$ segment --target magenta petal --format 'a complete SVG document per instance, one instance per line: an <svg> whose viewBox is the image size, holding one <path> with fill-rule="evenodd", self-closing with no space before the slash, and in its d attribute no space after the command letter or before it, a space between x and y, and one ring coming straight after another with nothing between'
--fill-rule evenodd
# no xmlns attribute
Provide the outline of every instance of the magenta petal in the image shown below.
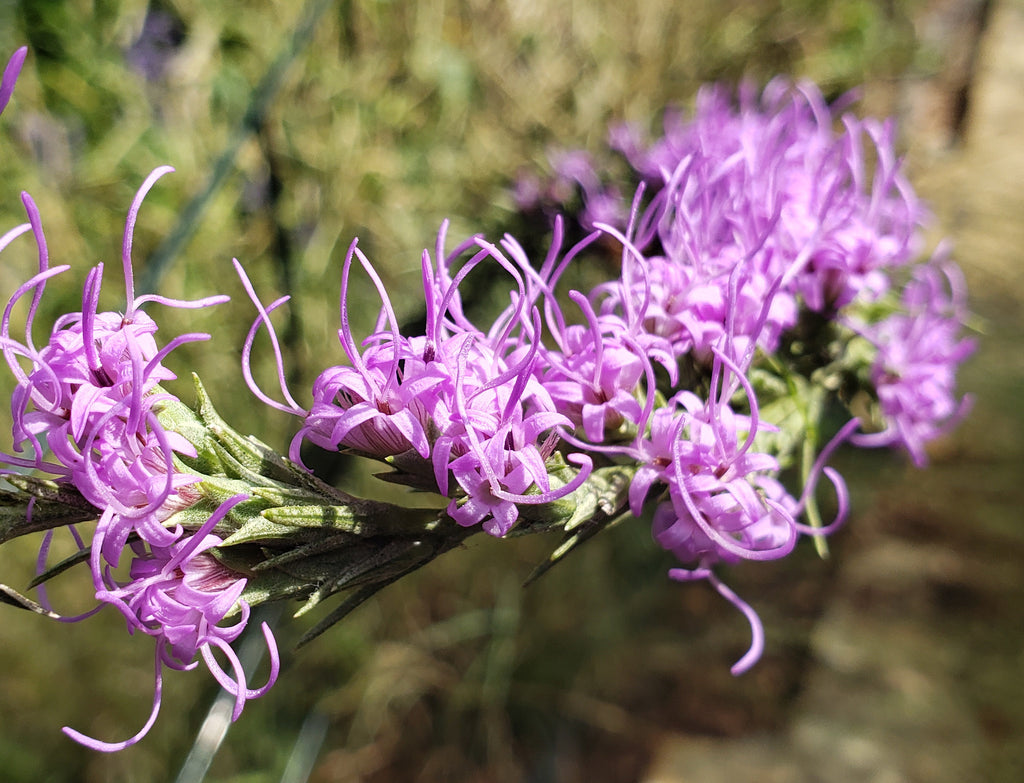
<svg viewBox="0 0 1024 783"><path fill-rule="evenodd" d="M155 678L153 703L150 715L140 731L130 739L116 743L109 743L91 738L69 727L63 727L62 731L71 739L93 750L104 752L117 752L133 745L144 738L155 722L160 710L162 694L162 665L159 651L157 650L155 668Z"/></svg>
<svg viewBox="0 0 1024 783"><path fill-rule="evenodd" d="M15 51L9 60L5 68L0 86L0 114L5 109L13 93L17 79L19 75L27 55L28 47L21 47Z"/></svg>

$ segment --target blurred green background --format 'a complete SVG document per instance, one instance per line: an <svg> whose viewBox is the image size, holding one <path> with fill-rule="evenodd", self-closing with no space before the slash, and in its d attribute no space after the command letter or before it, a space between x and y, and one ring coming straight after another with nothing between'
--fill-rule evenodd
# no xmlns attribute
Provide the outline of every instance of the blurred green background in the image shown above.
<svg viewBox="0 0 1024 783"><path fill-rule="evenodd" d="M521 240L540 249L546 239L516 216L508 188L519 171L544 172L552 147L603 148L608 124L625 118L657 132L665 106L687 106L701 83L787 75L815 79L829 97L865 84L862 111L903 114L910 172L936 202L942 233L966 234L967 250L983 248L985 208L967 209L949 193L963 194L968 87L977 73L977 48L958 66L962 37L1009 3L840 0L666 0L561 2L460 0L380 1L22 0L0 3L0 54L29 44L30 56L0 128L0 226L23 222L18 193L27 189L40 207L53 262L74 267L49 287L36 338L56 314L78 309L83 275L97 261L107 262L104 308L123 306L119 261L124 216L134 191L157 164L176 167L146 199L135 235L135 268L169 297L231 294L230 305L187 314L149 306L165 334L207 330L214 340L178 350L169 364L183 376L198 371L227 421L284 449L297 422L257 408L239 372L240 348L254 313L229 264L237 256L266 301L288 292L293 301L277 318L291 384L300 399L320 369L343 358L336 339L339 264L353 235L384 276L401 319L419 317L418 257L447 217L454 241L472 233L534 232ZM322 721L326 734L311 781L521 781L746 780L728 764L784 765L781 780L1009 780L1024 760L1007 740L1024 727L1021 707L1005 697L1009 679L1021 687L1019 476L1020 288L995 286L1006 273L962 254L987 340L963 382L980 396L973 419L938 451L931 473L912 473L898 455L846 455L858 512L825 563L807 547L785 563L735 567L728 580L761 611L769 638L765 658L751 674L733 680L727 668L747 648L747 623L707 587L669 584L670 557L656 548L641 524L612 530L525 591L519 585L555 541L494 541L481 536L381 596L294 656L269 696L249 704L212 765L208 781L280 781L307 716ZM108 757L79 748L59 732L63 724L111 741L132 735L146 718L152 685L152 644L127 637L113 612L69 627L3 607L0 613L0 779L7 781L161 781L175 778L217 689L204 671L166 676L163 712L145 742ZM31 578L37 541L16 541L0 549L0 580L19 588ZM24 238L3 253L0 291L11 292L34 271L34 247ZM54 586L53 600L68 611L89 606L87 580L79 573ZM904 754L873 756L870 743L922 725ZM376 492L360 465L333 465L346 489ZM311 623L281 619L275 627L285 651ZM850 669L850 645L876 650L883 639L886 654ZM366 300L356 331L376 317L376 301L362 280L355 295ZM864 735L843 771L822 772L844 758L844 741ZM947 99L920 106L921 84ZM949 566L933 548L968 557ZM942 760L931 778L923 747ZM824 703L851 723L821 718ZM175 234L184 239L175 253L160 244ZM272 367L256 368L271 389ZM942 708L961 720L933 720ZM171 388L191 400L188 383ZM186 206L207 192L191 217Z"/></svg>

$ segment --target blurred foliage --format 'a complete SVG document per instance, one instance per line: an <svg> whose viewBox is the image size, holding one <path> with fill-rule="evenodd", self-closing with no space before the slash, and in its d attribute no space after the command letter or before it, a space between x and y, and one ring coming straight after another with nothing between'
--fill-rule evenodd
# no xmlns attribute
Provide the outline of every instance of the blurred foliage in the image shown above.
<svg viewBox="0 0 1024 783"><path fill-rule="evenodd" d="M107 264L104 306L116 310L124 300L119 261L124 214L146 173L165 162L177 168L151 192L140 215L133 254L140 273L235 139L242 139L225 181L204 205L190 239L159 281L160 293L178 298L230 293L231 304L200 312L152 311L166 334L208 330L214 342L180 349L170 363L182 375L199 371L226 419L283 448L296 422L270 411L253 420L253 399L242 383L237 360L254 312L231 269L231 257L240 258L266 302L285 292L293 301L278 317L290 380L300 399L319 370L343 357L336 340L339 262L354 235L382 274L401 319L419 318L418 258L446 217L454 241L477 231L495 239L507 230L538 230L517 221L507 187L519 169L544 169L552 146L601 149L609 122L625 119L657 131L665 106L688 104L701 82L789 75L816 79L828 95L899 76L914 59L913 2L786 0L679 0L536 2L339 0L327 3L262 116L246 118L254 92L306 11L292 0L24 0L0 5L0 53L26 42L32 49L11 105L0 122L0 215L6 228L24 220L18 193L27 189L40 206L52 261L74 268L49 286L36 338L58 313L76 310L85 272L100 259ZM550 543L479 541L390 590L290 661L276 689L234 725L208 779L223 781L277 781L308 711L325 714L331 726L314 780L632 780L640 773L652 734L670 727L723 734L773 726L797 684L808 626L822 600L824 565L806 553L787 563L740 570L733 581L751 592L771 631L767 659L739 684L731 680L727 666L746 648L746 623L706 587L670 587L664 577L669 556L657 552L642 524L614 530L524 592L518 587ZM7 610L0 625L0 768L6 781L173 780L216 687L206 675L169 674L161 717L146 742L115 756L100 756L72 745L57 730L65 724L111 740L132 734L145 717L152 674L151 645L124 637L123 626L111 613L71 627ZM0 289L9 293L33 272L35 248L23 237L4 253ZM38 542L19 541L0 550L2 581L27 583ZM58 607L87 607L80 573L51 590ZM365 279L353 295L373 304L358 313L357 331L371 325L377 306ZM303 627L280 624L283 649ZM369 481L350 470L345 487ZM271 366L256 371L273 388Z"/></svg>

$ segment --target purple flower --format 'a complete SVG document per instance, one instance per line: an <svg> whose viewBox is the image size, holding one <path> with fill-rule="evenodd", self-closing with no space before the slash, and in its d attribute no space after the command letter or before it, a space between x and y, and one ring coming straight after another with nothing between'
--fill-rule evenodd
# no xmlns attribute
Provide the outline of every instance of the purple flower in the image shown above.
<svg viewBox="0 0 1024 783"><path fill-rule="evenodd" d="M503 447L500 433L474 449L452 460L444 468L451 471L465 495L461 500L452 500L448 508L448 515L461 526L471 526L482 522L483 529L493 536L502 537L514 526L519 516L519 510L514 500L503 496L494 490L496 486L510 495L521 495L540 478L543 488L547 489L547 474L528 473L528 461L521 459L521 455Z"/></svg>
<svg viewBox="0 0 1024 783"><path fill-rule="evenodd" d="M655 485L664 485L668 491L667 503L660 501L656 517L656 539L686 562L699 561L702 567L742 559L764 560L782 557L792 549L798 529L793 515L799 511L799 503L787 494L775 477L780 467L775 457L752 450L757 433L777 429L759 419L756 395L738 366L717 353L712 388L720 390L706 403L689 391L680 392L652 415L649 431L637 437L634 452L640 464L629 494L630 511L638 515ZM750 416L736 414L728 401L741 388L751 407Z"/></svg>
<svg viewBox="0 0 1024 783"><path fill-rule="evenodd" d="M595 289L588 298L578 291L568 291L568 297L580 310L584 324L568 324L555 291L560 278L570 262L601 235L602 231L595 231L558 260L556 249L560 248L563 236L563 222L556 219L551 253L539 269L534 269L521 246L507 235L500 244L526 275L528 301L543 304L552 347L538 346L538 379L554 410L582 429L591 446L607 440L630 439L644 427L653 407L654 375L652 361L660 363L672 383L677 377L676 361L669 342L645 329L642 305L639 312L627 301L621 312L597 312L595 302L602 304L608 298L603 286ZM623 253L623 275L628 278L631 265L645 261L626 239L617 234L626 247Z"/></svg>
<svg viewBox="0 0 1024 783"><path fill-rule="evenodd" d="M528 212L539 207L543 197L542 183L536 175L524 169L519 171L514 181L511 195L517 209L521 212Z"/></svg>
<svg viewBox="0 0 1024 783"><path fill-rule="evenodd" d="M682 112L675 109L670 109L665 112L663 123L665 131L664 137L647 146L644 131L635 124L622 122L611 126L608 135L609 147L625 156L642 181L650 185L660 185L664 183L664 174L675 169L679 162L683 158L689 125Z"/></svg>
<svg viewBox="0 0 1024 783"><path fill-rule="evenodd" d="M87 275L81 312L66 315L57 320L47 345L36 350L31 335L33 321L48 279L69 267L49 268L49 256L38 211L28 194L22 195L30 223L15 230L32 229L39 251L39 272L17 290L7 304L0 325L0 347L17 384L11 400L15 451L31 445L31 458L3 455L8 464L37 468L71 481L96 507L114 509L121 530L115 539L118 551L132 531L156 545L168 545L175 534L160 523L181 504L173 498L176 490L197 479L173 475L172 451L194 455L194 448L178 436L164 432L151 408L167 395L157 391L157 383L176 377L161 362L178 344L210 338L204 334L183 334L159 350L154 339L156 322L136 308L150 300L181 307L203 307L226 300L221 296L187 303L155 296L134 297L130 254L133 226L142 199L158 178L172 169L163 166L149 176L134 199L126 224L122 258L129 304L124 314L97 312L103 268L101 263ZM12 309L27 294L32 293L23 343L11 338ZM57 463L44 461L44 441ZM106 553L117 563L113 548Z"/></svg>
<svg viewBox="0 0 1024 783"><path fill-rule="evenodd" d="M520 171L515 179L512 190L512 196L519 210L525 212L536 210L556 213L574 199L578 190L582 197L582 208L578 215L579 223L589 232L598 223L620 224L626 218L627 208L621 193L616 186L604 183L590 154L582 150L551 150L548 155L553 173L544 181L529 171Z"/></svg>
<svg viewBox="0 0 1024 783"><path fill-rule="evenodd" d="M587 152L580 150L568 150L549 154L555 177L550 189L554 201L563 203L568 200L577 185L582 189L583 209L580 215L580 223L586 231L592 230L597 223L619 224L627 216L622 196L616 187L602 184L592 158Z"/></svg>
<svg viewBox="0 0 1024 783"><path fill-rule="evenodd" d="M414 449L424 460L430 455L425 426L429 424L425 404L419 401L416 391L425 392L426 388L418 383L414 366L422 365L422 357L415 354L410 343L399 334L394 326L397 320L383 285L369 261L353 241L350 246L342 272L340 341L352 365L327 368L317 379L313 388L314 402L296 439L305 437L323 448L334 449L342 447L378 457L393 456ZM348 285L353 257L358 259L377 287L383 304L382 314L392 326L391 331L381 331L369 338L366 352L360 352L352 336L348 316Z"/></svg>
<svg viewBox="0 0 1024 783"><path fill-rule="evenodd" d="M161 699L162 666L183 670L194 669L196 656L200 653L217 682L236 698L232 719L238 719L246 700L261 696L275 683L279 670L279 658L276 645L268 626L264 622L262 629L271 656L271 671L266 685L258 689L247 689L240 661L230 646L247 626L250 608L240 597L247 580L224 567L207 552L223 542L210 532L234 505L248 499L248 495L237 495L222 503L197 532L179 538L168 546L147 546L140 541L130 544L133 555L128 581L122 584L116 581L102 562L104 527L100 524L94 537L91 557L97 600L115 606L126 617L129 633L138 631L156 638L156 682L152 712L144 727L129 740L113 743L99 741L65 726L64 731L69 737L94 750L114 752L134 744L147 734L159 711ZM226 673L212 654L213 647L223 653L230 663L232 674ZM226 627L218 625L238 606L238 620Z"/></svg>
<svg viewBox="0 0 1024 783"><path fill-rule="evenodd" d="M662 525L656 536L661 544L674 552L685 562L699 561L706 566L720 561L735 562L741 559L772 559L781 557L791 551L796 539L794 513L798 504L774 478L779 468L777 460L769 454L753 452L751 446L758 427L772 429L756 419L736 414L727 403L714 401L704 405L693 393L682 392L675 402L683 407L675 417L671 452L654 458L663 465L660 477L668 486L675 521Z"/></svg>
<svg viewBox="0 0 1024 783"><path fill-rule="evenodd" d="M30 447L30 456L0 455L6 464L39 469L70 483L101 512L90 547L90 562L97 601L117 607L127 619L129 632L140 631L157 639L153 713L140 732L126 743L103 743L66 728L69 736L96 750L117 750L137 742L150 728L160 706L163 665L181 669L193 668L196 654L201 653L217 681L236 697L235 717L246 700L266 691L246 689L242 670L229 646L248 621L248 607L238 600L246 580L219 565L208 551L222 542L212 529L245 494L223 503L197 532L189 534L172 519L176 512L196 504L200 493L191 487L202 478L179 470L173 455L196 456L196 450L183 436L164 430L154 410L160 402L175 399L158 386L176 376L161 363L170 351L185 342L209 339L207 334L184 334L159 349L155 339L157 324L138 307L150 301L178 307L203 307L225 301L223 295L190 302L134 294L131 253L133 227L144 196L169 167L161 167L146 179L133 201L126 222L122 258L127 295L125 313L98 311L103 265L96 266L86 277L81 311L58 318L46 346L35 348L31 328L48 280L69 267L51 267L38 209L26 193L22 198L30 221L0 238L0 250L21 233L32 231L38 248L38 272L10 297L0 322L0 347L17 384L11 400L15 451ZM23 341L10 336L14 306L31 294ZM112 576L126 550L133 556L128 582L120 583ZM269 688L277 674L276 646L267 628L263 629L273 661ZM220 650L229 660L233 674L227 674L211 655L211 647ZM225 628L217 624L235 610L241 612L235 624ZM49 536L40 552L40 568L44 570ZM53 461L44 458L47 448Z"/></svg>
<svg viewBox="0 0 1024 783"><path fill-rule="evenodd" d="M179 20L166 11L157 10L151 8L147 12L139 35L124 54L129 65L151 82L159 80L165 73L175 53L184 41L185 33Z"/></svg>
<svg viewBox="0 0 1024 783"><path fill-rule="evenodd" d="M622 338L626 333L626 326L614 316L606 316L598 322L596 317L589 327L569 326L561 339L562 351L547 351L548 368L544 376L544 386L554 401L558 411L566 415L574 424L581 425L586 438L595 444L604 441L607 433L616 433L627 423L637 427L644 411L636 394L645 375L644 359Z"/></svg>
<svg viewBox="0 0 1024 783"><path fill-rule="evenodd" d="M959 365L974 351L975 342L960 335L966 313L964 283L958 267L948 262L944 248L932 262L915 269L914 276L902 293L903 310L864 330L865 336L879 348L871 373L884 423L882 431L856 436L855 443L864 446L901 445L908 450L916 466L923 467L927 462L926 443L947 432L968 413L971 403L971 397L956 398L956 372Z"/></svg>
<svg viewBox="0 0 1024 783"><path fill-rule="evenodd" d="M402 456L403 466L450 498L449 515L461 525L481 524L490 534L502 536L516 523L520 504L543 504L572 493L587 477L591 462L585 457L569 457L583 467L572 481L556 488L550 486L546 465L560 439L559 432L573 423L558 411L540 376L540 315L521 271L494 245L473 236L449 253L445 252L446 222L439 231L434 258L425 250L421 265L427 328L422 335L401 335L386 289L365 255L352 242L342 272L339 340L351 364L324 369L313 385L313 403L308 412L295 403L286 389L277 344L268 315L283 299L264 309L240 267L239 273L260 314L249 335L243 355L243 369L251 389L259 398L284 411L302 416L304 421L290 448L290 458L299 463L301 441L306 440L324 448L349 450L380 459ZM488 258L503 268L515 282L509 305L485 332L468 320L463 311L458 289L465 277ZM375 331L358 346L349 325L348 287L352 264L356 258L370 277L383 303ZM288 405L273 401L254 384L247 364L253 338L260 324L268 326L278 360L279 381ZM469 250L474 253L454 271L458 259Z"/></svg>
<svg viewBox="0 0 1024 783"><path fill-rule="evenodd" d="M646 149L636 128L619 125L610 135L610 145L624 153L653 196L629 239L647 256L634 264L636 274L601 287L600 313L621 313L628 302L641 302L646 332L668 339L677 356L688 355L709 366L715 346L737 359L756 346L773 353L785 331L796 324L801 306L828 315L855 301L875 302L890 289L890 271L911 261L919 246L918 232L926 215L903 176L893 150L893 124L843 116L840 132L833 129L845 101L829 107L815 86L775 80L759 95L748 85L740 90L737 105L728 91L718 86L701 89L692 118L668 112L663 137ZM592 191L599 178L587 156L565 155L559 170ZM614 233L617 219L594 224Z"/></svg>
<svg viewBox="0 0 1024 783"><path fill-rule="evenodd" d="M447 268L458 255L476 242L471 238L446 257L443 252L447 223L439 231L436 270L431 264L429 254L425 252L422 265L424 294L427 307L427 331L423 336L405 337L398 332L396 317L385 288L372 265L353 240L349 248L342 273L339 340L351 366L332 366L320 374L313 386L313 403L308 412L295 405L288 411L304 417L304 424L293 441L290 458L299 462L299 445L304 438L327 450L344 448L381 459L414 450L425 461L431 454L430 440L436 439L450 413L454 396L455 357L465 334L483 338L483 334L463 316L457 286ZM352 334L349 319L348 287L353 259L358 259L379 293L382 305L377 331L362 342L367 347L361 352ZM487 254L480 250L460 273L460 280ZM250 382L250 388L267 401L266 397Z"/></svg>
<svg viewBox="0 0 1024 783"><path fill-rule="evenodd" d="M672 402L683 410L662 409L655 414L650 444L641 448L649 460L640 470L629 497L634 515L655 481L667 485L667 500L659 501L653 517L653 534L656 541L690 567L670 569L669 577L681 581L707 579L721 595L742 611L752 627L751 649L733 666L733 674L743 673L759 659L763 645L763 633L757 613L714 575L711 568L721 562L731 563L743 559L760 560L782 558L793 549L799 530L794 518L798 505L777 480L778 462L770 455L751 451L752 441L759 427L755 405L753 417L737 415L726 402L727 394L705 404L690 392L682 392Z"/></svg>
<svg viewBox="0 0 1024 783"><path fill-rule="evenodd" d="M493 535L504 536L519 517L519 504L545 503L567 495L582 483L589 471L589 459L571 484L551 490L545 463L558 441L558 435L544 436L572 426L571 422L559 412L531 404L534 392L539 393L542 387L531 375L536 356L536 347L516 365L504 365L496 378L474 376L469 359L473 352L473 340L465 339L456 364L454 410L435 447L434 466L439 488L447 495L449 471L465 494L465 499L455 498L448 506L449 516L466 527L489 517L483 528ZM545 403L550 403L547 395L539 395ZM534 322L535 330L539 330L539 318ZM531 486L538 491L530 495Z"/></svg>
<svg viewBox="0 0 1024 783"><path fill-rule="evenodd" d="M695 245L705 258L716 258L741 241L733 257L761 246L750 261L772 279L781 273L788 280L784 289L800 295L809 308L820 311L842 307L857 297L877 298L886 288L885 270L910 262L917 250L917 234L925 213L904 178L893 150L893 124L844 116L842 133L832 131L838 108L829 109L817 88L806 82L793 87L778 79L767 86L759 99L748 86L740 92L738 109L733 109L723 89L702 89L693 120L672 139L672 147L679 156L677 166L666 170L667 203L674 212L672 220L659 231L666 246L687 253ZM875 160L873 170L866 164L865 139Z"/></svg>
<svg viewBox="0 0 1024 783"><path fill-rule="evenodd" d="M652 530L655 540L689 567L671 569L668 576L679 581L707 579L721 595L743 612L752 629L752 647L733 668L734 675L744 672L761 657L763 633L757 613L714 575L712 568L720 563L781 558L791 552L800 534L827 534L844 522L847 505L845 485L837 473L824 465L834 449L848 437L858 422L850 421L825 448L810 471L802 496L794 499L778 480L780 465L774 455L753 450L757 434L778 429L760 419L756 395L745 375L746 365L738 365L716 349L711 384L713 395L705 402L688 390L679 393L651 415L649 428L636 439L631 453L639 465L628 493L630 511L639 517L648 503L654 503ZM832 481L840 501L836 519L828 527L816 529L796 521L805 509L822 472ZM750 416L736 413L730 403L740 391L750 405Z"/></svg>

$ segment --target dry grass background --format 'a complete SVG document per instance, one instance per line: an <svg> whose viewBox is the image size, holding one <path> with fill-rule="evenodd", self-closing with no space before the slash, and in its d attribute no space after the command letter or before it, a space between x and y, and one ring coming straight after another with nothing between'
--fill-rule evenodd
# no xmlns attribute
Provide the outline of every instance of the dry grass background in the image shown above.
<svg viewBox="0 0 1024 783"><path fill-rule="evenodd" d="M417 318L418 257L445 217L452 220L451 236L533 231L522 240L541 248L545 238L515 215L508 188L519 169L543 171L553 146L602 149L609 121L628 119L657 131L665 106L687 104L703 81L811 77L831 96L863 83L878 85L935 67L935 54L919 47L911 19L921 3L799 0L642 0L636 3L454 0L309 2L324 9L286 69L264 113L238 133L255 91L307 11L291 0L203 2L199 0L23 0L0 5L0 53L27 42L32 49L13 102L0 123L0 217L5 227L20 222L18 191L29 190L41 208L53 261L74 267L48 290L50 314L76 309L79 284L90 264L108 262L105 305L113 310L123 300L117 271L124 212L138 184L158 164L177 167L147 198L136 233L136 268L142 270L236 140L228 175L190 226L192 235L158 281L161 294L189 297L229 292L232 304L200 313L154 312L165 332L208 330L215 341L176 352L174 369L199 371L228 421L283 448L295 421L256 409L238 371L238 355L252 312L229 264L238 256L267 300L287 291L294 299L282 322L293 389L303 390L321 368L342 358L336 342L338 262L353 235L382 271L402 318ZM734 579L756 595L771 637L766 660L743 681L731 681L727 666L745 646L746 625L707 591L668 584L665 559L639 527L613 531L525 592L519 586L548 543L479 541L392 589L294 658L271 696L250 704L213 765L210 781L278 781L303 721L312 712L327 718L327 738L312 780L628 781L638 779L661 732L679 730L726 736L776 727L784 718L806 661L808 629L827 597L829 566L806 554L787 564L738 571ZM161 718L145 743L112 757L78 749L58 732L64 723L111 740L129 735L144 720L151 680L150 642L124 638L123 624L111 614L70 628L11 611L0 622L0 775L10 781L141 781L174 779L214 689L202 673L169 676ZM130 63L148 13L163 15L176 31L159 75L149 80ZM11 292L33 269L32 243L22 240L3 255L0 291ZM28 579L35 542L16 542L0 551L0 574L5 583ZM83 606L82 583L71 578L56 599ZM302 624L279 624L284 648L302 632ZM356 467L342 466L348 486L367 483ZM366 326L377 312L375 304L359 314Z"/></svg>

